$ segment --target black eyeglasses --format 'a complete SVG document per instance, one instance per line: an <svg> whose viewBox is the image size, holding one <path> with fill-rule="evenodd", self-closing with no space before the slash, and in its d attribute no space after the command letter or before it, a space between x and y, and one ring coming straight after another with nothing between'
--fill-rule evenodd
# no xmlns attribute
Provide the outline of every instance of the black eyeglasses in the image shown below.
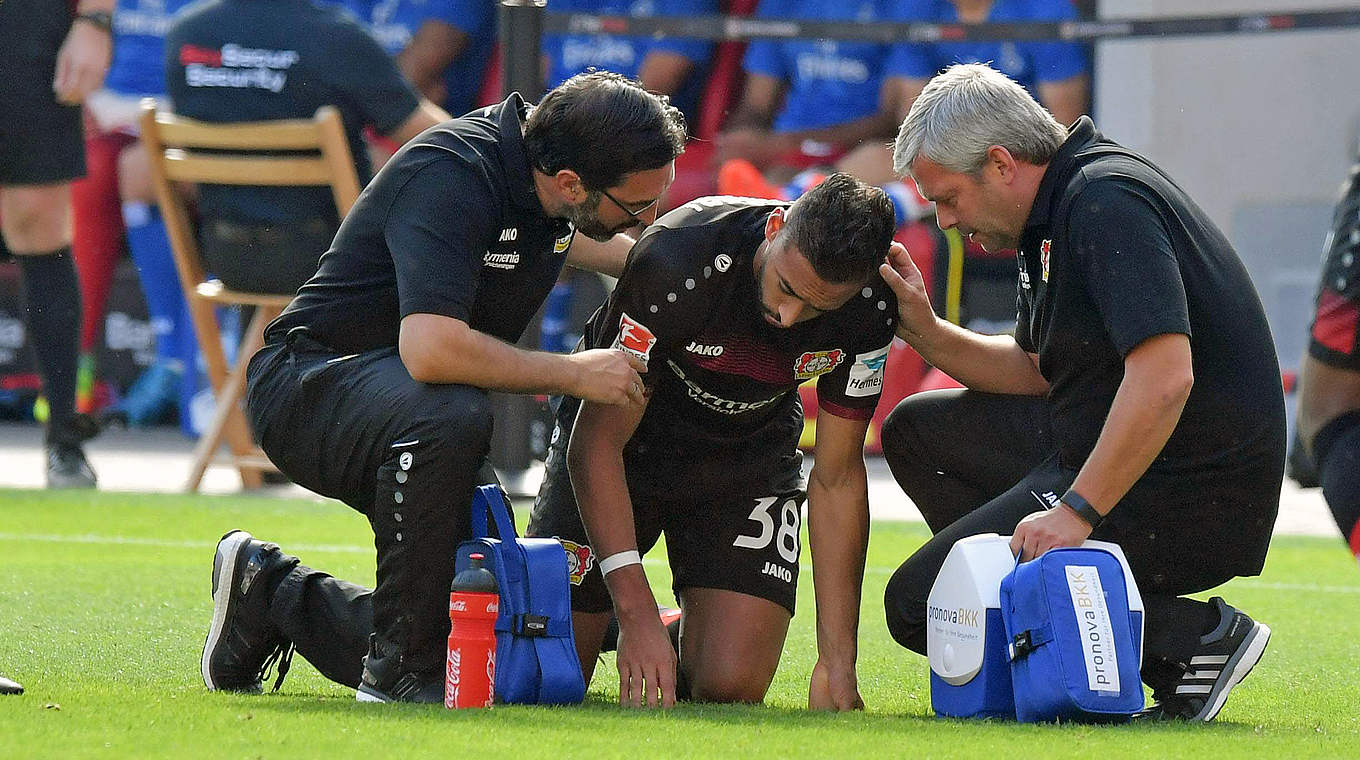
<svg viewBox="0 0 1360 760"><path fill-rule="evenodd" d="M601 193L632 219L641 224L643 220L638 216L658 204L660 199L659 197L635 210L629 208L613 196L606 190L601 190Z"/></svg>

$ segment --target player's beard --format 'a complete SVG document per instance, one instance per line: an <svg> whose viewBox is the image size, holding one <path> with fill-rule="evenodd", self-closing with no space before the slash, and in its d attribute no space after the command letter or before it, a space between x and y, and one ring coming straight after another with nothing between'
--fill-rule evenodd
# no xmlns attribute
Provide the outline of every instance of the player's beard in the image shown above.
<svg viewBox="0 0 1360 760"><path fill-rule="evenodd" d="M581 203L567 206L566 211L566 217L579 233L599 242L607 242L615 235L630 228L633 224L631 219L621 226L612 228L605 226L599 215L599 210L603 196L599 191L587 191L586 197Z"/></svg>

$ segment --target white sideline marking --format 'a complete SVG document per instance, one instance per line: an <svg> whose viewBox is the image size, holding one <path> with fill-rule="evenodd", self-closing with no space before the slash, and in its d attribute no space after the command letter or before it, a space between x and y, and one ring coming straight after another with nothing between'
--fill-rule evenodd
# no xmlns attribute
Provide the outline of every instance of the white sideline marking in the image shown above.
<svg viewBox="0 0 1360 760"><path fill-rule="evenodd" d="M198 541L116 536L104 536L89 534L72 535L50 534L27 534L0 532L0 541L34 541L55 543L124 545L187 549L215 549L218 540ZM1306 584L1261 581L1244 577L1236 582L1241 585L1253 588L1288 591L1299 591L1346 594L1360 594L1360 585L1350 586ZM324 552L354 554L370 554L375 550L370 546L315 544L290 544L282 548L287 553ZM666 560L659 558L643 558L643 564L652 567L663 567L668 565ZM871 568L865 570L865 574L888 575L895 572L895 568ZM812 572L811 563L801 562L799 568ZM269 540L255 536L257 540Z"/></svg>

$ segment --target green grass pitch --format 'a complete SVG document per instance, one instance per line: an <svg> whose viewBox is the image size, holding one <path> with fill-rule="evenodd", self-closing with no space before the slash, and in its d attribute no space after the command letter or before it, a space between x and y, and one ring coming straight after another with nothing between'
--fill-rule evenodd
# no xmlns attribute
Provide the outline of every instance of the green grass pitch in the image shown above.
<svg viewBox="0 0 1360 760"><path fill-rule="evenodd" d="M868 710L854 714L807 714L806 683L815 655L810 571L800 578L800 601L778 674L764 706L681 706L667 713L625 711L616 706L617 678L609 655L598 669L585 706L572 708L497 707L488 711L449 711L436 707L356 704L352 692L328 682L298 658L280 693L252 696L207 693L197 664L210 613L210 566L217 537L238 526L280 544L308 564L363 583L373 578L372 539L363 518L339 504L265 498L0 491L0 671L25 683L26 695L0 697L0 757L351 758L478 758L825 757L1234 758L1360 757L1360 573L1348 552L1334 539L1278 538L1263 577L1235 581L1217 592L1274 628L1267 654L1212 725L1040 726L936 719L931 715L926 663L892 643L882 620L882 589L893 568L927 536L924 526L878 522L873 526L861 625L859 675ZM669 601L667 570L655 551L646 565L661 598Z"/></svg>

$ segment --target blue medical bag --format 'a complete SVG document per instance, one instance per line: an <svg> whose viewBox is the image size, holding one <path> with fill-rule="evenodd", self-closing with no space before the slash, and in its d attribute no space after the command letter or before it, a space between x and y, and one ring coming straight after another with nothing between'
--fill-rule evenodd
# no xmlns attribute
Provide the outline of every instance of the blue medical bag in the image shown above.
<svg viewBox="0 0 1360 760"><path fill-rule="evenodd" d="M496 629L495 695L499 702L525 704L576 704L584 699L585 685L573 637L567 556L559 540L518 538L499 485L481 485L474 494L472 506L473 539L460 544L456 556L456 572L467 568L472 552L486 555L485 565L496 578L500 600ZM500 538L489 538L487 514L492 516Z"/></svg>
<svg viewBox="0 0 1360 760"><path fill-rule="evenodd" d="M1052 549L1035 559L1021 563L1000 582L1000 599L1017 719L1022 722L1058 721L1107 722L1122 721L1145 706L1139 672L1142 652L1143 608L1137 587L1117 546L1088 541L1084 546Z"/></svg>

